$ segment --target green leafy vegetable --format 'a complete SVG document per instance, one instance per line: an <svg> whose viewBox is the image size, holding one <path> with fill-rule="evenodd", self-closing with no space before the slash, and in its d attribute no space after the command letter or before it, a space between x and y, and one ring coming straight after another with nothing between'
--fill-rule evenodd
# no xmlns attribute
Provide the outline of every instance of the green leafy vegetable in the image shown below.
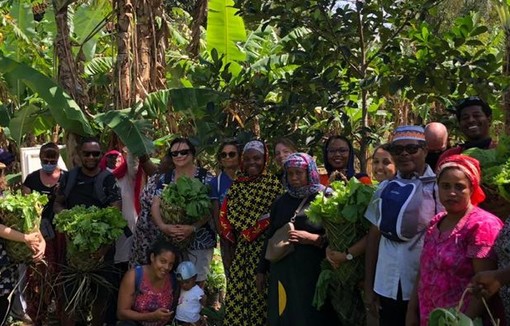
<svg viewBox="0 0 510 326"><path fill-rule="evenodd" d="M35 232L39 230L41 219L41 215L44 206L48 201L47 196L36 192L25 195L19 191L15 193L5 192L3 197L0 201L0 219L3 224L25 234ZM33 253L25 243L6 240L6 251L10 259L14 262L31 262Z"/></svg>
<svg viewBox="0 0 510 326"><path fill-rule="evenodd" d="M2 219L2 223L23 233L32 232L39 229L41 214L44 206L48 201L48 197L37 192L33 192L27 195L24 195L19 191L15 193L5 192L4 196L0 202L0 215Z"/></svg>
<svg viewBox="0 0 510 326"><path fill-rule="evenodd" d="M68 245L68 250L70 257L75 253L85 253L83 252L93 253L99 250L102 246L111 244L123 234L123 230L127 225L127 223L118 209L113 207L102 208L98 208L94 206L87 208L81 205L65 210L55 216L54 222L57 230L67 235L70 242Z"/></svg>
<svg viewBox="0 0 510 326"><path fill-rule="evenodd" d="M305 212L308 218L315 223L322 223L326 221L334 223L339 223L344 220L353 223L359 220L363 217L364 212L370 201L375 190L375 186L363 184L355 178L351 178L347 183L339 181L332 182L330 186L333 192L320 192L310 204L309 208Z"/></svg>
<svg viewBox="0 0 510 326"><path fill-rule="evenodd" d="M210 210L210 200L208 187L206 186L196 178L190 178L186 176L182 176L177 179L177 181L166 186L163 191L161 197L162 202L165 207L162 206L162 210L169 206L181 209L185 212L185 220L173 221L176 223L181 223L190 224L202 219Z"/></svg>

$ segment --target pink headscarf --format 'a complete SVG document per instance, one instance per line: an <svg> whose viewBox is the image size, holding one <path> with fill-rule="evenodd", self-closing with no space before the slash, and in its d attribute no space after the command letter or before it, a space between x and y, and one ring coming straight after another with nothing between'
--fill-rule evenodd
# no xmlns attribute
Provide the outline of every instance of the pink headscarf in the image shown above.
<svg viewBox="0 0 510 326"><path fill-rule="evenodd" d="M437 175L439 176L444 169L449 168L457 168L461 170L467 177L469 179L473 189L470 200L472 205L476 206L480 203L484 201L486 197L480 185L481 181L481 171L480 166L478 160L466 155L452 155L439 162L439 166L437 168Z"/></svg>

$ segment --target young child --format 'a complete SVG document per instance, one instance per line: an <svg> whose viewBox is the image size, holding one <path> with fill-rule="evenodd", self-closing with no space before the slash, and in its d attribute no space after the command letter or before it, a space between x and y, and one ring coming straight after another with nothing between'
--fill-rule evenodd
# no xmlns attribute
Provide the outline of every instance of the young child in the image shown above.
<svg viewBox="0 0 510 326"><path fill-rule="evenodd" d="M200 312L205 299L204 292L200 286L196 284L197 273L195 265L189 261L183 261L178 265L176 272L176 277L179 282L181 290L175 317L178 325L194 326L202 325L202 322Z"/></svg>

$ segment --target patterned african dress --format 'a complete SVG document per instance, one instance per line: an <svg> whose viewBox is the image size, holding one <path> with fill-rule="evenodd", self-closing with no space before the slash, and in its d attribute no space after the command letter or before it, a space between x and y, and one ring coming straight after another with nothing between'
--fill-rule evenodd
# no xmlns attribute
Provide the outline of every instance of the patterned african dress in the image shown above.
<svg viewBox="0 0 510 326"><path fill-rule="evenodd" d="M228 191L222 206L220 217L220 225L221 235L228 240L237 243L229 275L227 281L227 293L225 303L225 314L224 325L235 326L266 326L267 293L261 294L256 290L256 272L265 238L264 231L269 227L269 214L272 203L283 191L280 180L272 175L263 175L256 178L238 178Z"/></svg>
<svg viewBox="0 0 510 326"><path fill-rule="evenodd" d="M141 212L137 222L135 231L134 233L129 264L131 268L137 265L143 265L148 264L148 251L155 241L161 234L161 232L152 220L151 213L152 200L156 193L157 185L161 175L157 174L150 177L140 196L141 208Z"/></svg>
<svg viewBox="0 0 510 326"><path fill-rule="evenodd" d="M510 218L507 218L504 226L500 232L494 246L498 259L498 264L500 269L506 268L510 266ZM506 319L507 324L510 324L510 285L503 285L500 290L500 295L504 306Z"/></svg>

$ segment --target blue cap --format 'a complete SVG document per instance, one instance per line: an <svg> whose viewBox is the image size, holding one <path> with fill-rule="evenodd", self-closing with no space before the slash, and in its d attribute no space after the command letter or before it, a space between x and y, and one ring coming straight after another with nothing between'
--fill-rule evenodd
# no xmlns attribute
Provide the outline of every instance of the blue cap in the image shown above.
<svg viewBox="0 0 510 326"><path fill-rule="evenodd" d="M176 273L177 280L182 281L188 280L189 279L197 275L197 271L195 265L190 261L182 261L177 268Z"/></svg>
<svg viewBox="0 0 510 326"><path fill-rule="evenodd" d="M410 125L405 125L401 126L398 126L395 130L393 134L392 141L391 140L392 143L399 140L412 140L425 141L425 139L424 128L420 126Z"/></svg>

